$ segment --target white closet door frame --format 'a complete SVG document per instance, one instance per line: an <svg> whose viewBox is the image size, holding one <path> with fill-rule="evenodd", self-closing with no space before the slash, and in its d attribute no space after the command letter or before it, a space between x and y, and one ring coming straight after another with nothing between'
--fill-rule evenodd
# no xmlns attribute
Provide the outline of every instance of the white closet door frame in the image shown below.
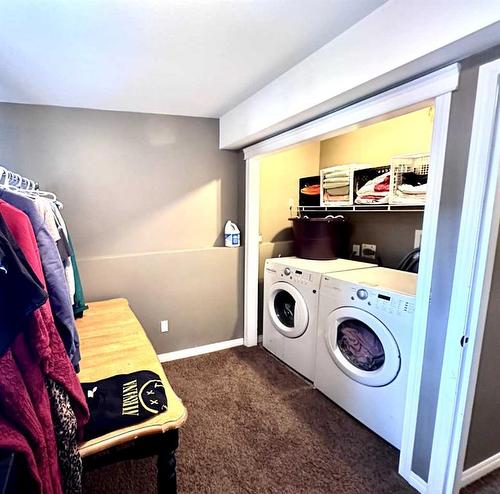
<svg viewBox="0 0 500 494"><path fill-rule="evenodd" d="M500 59L481 66L479 74L460 230L457 249L456 269L454 278L438 404L428 483L428 492L457 494L460 487L477 479L500 466L498 459L494 457L465 472L463 468L467 444L489 297L499 229L500 211ZM462 349L461 338L468 338Z"/></svg>
<svg viewBox="0 0 500 494"><path fill-rule="evenodd" d="M246 161L246 213L245 264L244 339L246 346L257 344L258 298L259 243L260 157L309 141L333 137L354 130L359 123L374 123L424 107L434 102L435 108L433 140L431 152L431 172L426 210L431 212L424 215L419 281L416 299L418 317L415 318L409 374L409 391L406 406L403 438L400 461L400 474L420 492L425 492L426 482L411 471L412 460L427 323L433 265L440 198L450 107L451 93L458 87L459 65L454 64L360 102L244 149L244 157Z"/></svg>

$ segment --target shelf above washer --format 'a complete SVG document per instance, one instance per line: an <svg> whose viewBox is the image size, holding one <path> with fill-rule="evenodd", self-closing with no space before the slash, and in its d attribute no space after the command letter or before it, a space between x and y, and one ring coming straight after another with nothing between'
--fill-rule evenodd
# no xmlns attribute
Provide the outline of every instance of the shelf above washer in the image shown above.
<svg viewBox="0 0 500 494"><path fill-rule="evenodd" d="M316 206L299 206L291 211L292 216L300 216L307 215L307 213L334 213L367 212L371 213L376 212L423 212L426 205L401 205L379 204L374 204L372 205L355 205L330 207Z"/></svg>

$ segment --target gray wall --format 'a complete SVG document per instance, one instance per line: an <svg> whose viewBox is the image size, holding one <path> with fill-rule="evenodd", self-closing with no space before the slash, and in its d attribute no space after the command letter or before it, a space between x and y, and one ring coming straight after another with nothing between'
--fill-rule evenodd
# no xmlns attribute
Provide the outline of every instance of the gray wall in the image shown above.
<svg viewBox="0 0 500 494"><path fill-rule="evenodd" d="M392 268L396 268L404 256L414 248L415 230L422 230L423 212L414 212L403 212L364 213L345 214L351 225L351 235L350 244L356 244L360 245L364 243L376 245L380 264L386 267Z"/></svg>
<svg viewBox="0 0 500 494"><path fill-rule="evenodd" d="M158 353L166 352L230 339L242 336L243 249L223 249L223 227L226 220L242 218L238 195L244 169L239 153L218 150L218 120L208 119L9 104L0 104L0 163L40 182L41 188L53 191L64 204L63 212L71 232L80 263L87 300L126 297L147 331ZM159 333L162 318L170 321L170 333Z"/></svg>
<svg viewBox="0 0 500 494"><path fill-rule="evenodd" d="M500 251L500 242L497 242L492 281L488 309L486 319L484 336L473 408L465 462L465 470L500 452L500 428L499 424L500 408L500 333L499 329L500 313Z"/></svg>
<svg viewBox="0 0 500 494"><path fill-rule="evenodd" d="M412 470L425 480L428 478L430 457L433 438L440 379L453 278L455 266L456 246L458 237L472 123L479 65L496 58L500 57L500 46L463 61L458 90L453 94L446 152L441 203L439 210L428 214L439 214L436 255L431 291L432 295L429 306L429 322L426 338L420 395Z"/></svg>

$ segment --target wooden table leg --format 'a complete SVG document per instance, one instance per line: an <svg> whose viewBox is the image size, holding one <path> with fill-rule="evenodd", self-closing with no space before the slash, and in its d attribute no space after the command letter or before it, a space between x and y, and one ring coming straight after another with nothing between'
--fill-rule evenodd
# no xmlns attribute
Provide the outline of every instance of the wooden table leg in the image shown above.
<svg viewBox="0 0 500 494"><path fill-rule="evenodd" d="M149 457L157 455L157 489L159 494L176 494L177 490L176 479L176 460L175 453L178 446L179 436L179 431L176 429L161 434L157 434L143 437L90 456L85 457L83 460L85 470L90 470L102 468L104 466L127 460L131 460Z"/></svg>
<svg viewBox="0 0 500 494"><path fill-rule="evenodd" d="M157 478L158 494L174 494L177 492L176 473L176 464L175 451L169 450L159 453L157 461Z"/></svg>

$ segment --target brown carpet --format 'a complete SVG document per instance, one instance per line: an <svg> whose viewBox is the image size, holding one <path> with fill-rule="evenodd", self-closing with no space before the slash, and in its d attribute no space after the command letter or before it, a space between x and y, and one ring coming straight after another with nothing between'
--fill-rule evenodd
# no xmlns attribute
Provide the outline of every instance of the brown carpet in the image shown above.
<svg viewBox="0 0 500 494"><path fill-rule="evenodd" d="M241 347L234 349L168 363L164 367L172 385L187 407L189 416L180 438L181 443L177 454L178 493L233 493L249 492L284 493L401 494L414 492L397 473L398 454L396 450L351 417L262 349ZM84 475L84 493L136 493L147 494L156 492L156 467L153 459L116 464ZM499 491L468 491L486 493Z"/></svg>

